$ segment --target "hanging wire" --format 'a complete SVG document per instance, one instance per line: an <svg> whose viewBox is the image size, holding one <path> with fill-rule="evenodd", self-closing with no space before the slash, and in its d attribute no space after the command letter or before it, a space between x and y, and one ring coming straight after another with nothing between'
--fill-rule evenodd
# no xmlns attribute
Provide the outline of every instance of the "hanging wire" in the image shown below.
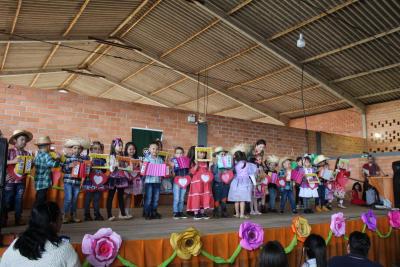
<svg viewBox="0 0 400 267"><path fill-rule="evenodd" d="M198 74L197 77L197 82L196 95L196 99L197 115L196 122L198 121L200 114L200 110L199 112L200 106L199 106L200 104L199 100L200 100L199 94L200 86L200 74Z"/></svg>
<svg viewBox="0 0 400 267"><path fill-rule="evenodd" d="M301 73L301 96L303 113L305 125L305 135L307 147L307 154L311 153L310 152L309 139L309 135L307 121L306 111L305 107L304 92L303 84L304 82L304 64L302 64Z"/></svg>
<svg viewBox="0 0 400 267"><path fill-rule="evenodd" d="M205 121L207 121L208 105L208 99L209 95L208 97L209 90L208 83L209 83L208 78L208 69L206 72L206 91L205 106Z"/></svg>

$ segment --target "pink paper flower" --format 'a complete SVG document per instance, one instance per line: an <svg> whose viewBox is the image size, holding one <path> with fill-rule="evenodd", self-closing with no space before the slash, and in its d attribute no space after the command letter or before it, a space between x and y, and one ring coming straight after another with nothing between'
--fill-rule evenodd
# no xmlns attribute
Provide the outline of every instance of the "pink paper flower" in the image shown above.
<svg viewBox="0 0 400 267"><path fill-rule="evenodd" d="M369 211L362 213L361 218L364 223L365 225L366 223L367 228L372 231L376 231L377 227L377 220L376 215L372 212L374 211L370 210Z"/></svg>
<svg viewBox="0 0 400 267"><path fill-rule="evenodd" d="M110 266L114 261L117 255L121 245L122 241L121 237L117 233L113 232L111 228L100 228L94 235L86 234L85 235L82 241L82 253L87 256L87 260L91 265L95 267L99 267Z"/></svg>
<svg viewBox="0 0 400 267"><path fill-rule="evenodd" d="M390 226L393 228L397 228L400 229L400 210L395 210L397 211L389 211L388 215L389 219Z"/></svg>
<svg viewBox="0 0 400 267"><path fill-rule="evenodd" d="M340 237L344 235L345 235L345 229L346 225L345 222L345 218L342 212L340 212L333 214L331 217L331 221L330 228L335 237Z"/></svg>
<svg viewBox="0 0 400 267"><path fill-rule="evenodd" d="M240 243L241 247L242 247L247 250L253 250L257 249L263 244L264 234L263 228L258 224L253 223L249 221L245 221L240 225L239 232L239 236L241 239Z"/></svg>

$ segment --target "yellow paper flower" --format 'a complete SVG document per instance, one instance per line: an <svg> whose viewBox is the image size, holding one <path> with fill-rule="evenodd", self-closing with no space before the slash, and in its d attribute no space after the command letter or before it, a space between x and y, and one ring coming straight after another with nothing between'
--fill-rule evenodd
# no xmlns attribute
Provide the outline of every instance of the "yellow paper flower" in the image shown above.
<svg viewBox="0 0 400 267"><path fill-rule="evenodd" d="M297 239L302 242L309 236L311 231L311 227L306 219L302 217L298 216L296 217L294 217L292 221L292 228L293 232L297 235Z"/></svg>
<svg viewBox="0 0 400 267"><path fill-rule="evenodd" d="M200 254L202 246L202 244L199 231L196 229L191 227L180 233L171 233L170 243L173 249L177 251L177 256L185 260L189 260L192 256L196 256Z"/></svg>

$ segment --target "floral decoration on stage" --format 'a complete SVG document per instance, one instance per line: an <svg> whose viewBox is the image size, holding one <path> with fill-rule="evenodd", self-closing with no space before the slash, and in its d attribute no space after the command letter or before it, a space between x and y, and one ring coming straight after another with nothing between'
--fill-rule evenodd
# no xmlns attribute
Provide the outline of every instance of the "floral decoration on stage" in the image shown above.
<svg viewBox="0 0 400 267"><path fill-rule="evenodd" d="M292 219L292 228L293 232L297 235L297 239L302 242L310 235L311 231L311 227L308 222L308 220L303 217L299 216L297 216Z"/></svg>
<svg viewBox="0 0 400 267"><path fill-rule="evenodd" d="M388 215L389 221L389 223L391 227L396 229L400 229L400 210L392 210L394 211L389 211Z"/></svg>
<svg viewBox="0 0 400 267"><path fill-rule="evenodd" d="M361 214L361 218L364 223L368 229L372 231L376 231L377 227L377 220L376 216L372 210L368 210L368 211Z"/></svg>
<svg viewBox="0 0 400 267"><path fill-rule="evenodd" d="M344 214L341 212L340 212L333 214L331 217L331 221L330 228L332 232L335 237L340 237L345 235L346 228L346 224Z"/></svg>
<svg viewBox="0 0 400 267"><path fill-rule="evenodd" d="M193 256L197 256L201 253L202 244L200 236L200 232L196 229L191 227L180 233L172 233L170 238L170 242L171 246L176 252L178 257L185 260L189 260Z"/></svg>
<svg viewBox="0 0 400 267"><path fill-rule="evenodd" d="M261 225L249 221L245 221L240 225L239 232L239 236L241 239L240 243L241 247L247 250L253 250L257 249L263 244L264 238L264 231Z"/></svg>
<svg viewBox="0 0 400 267"><path fill-rule="evenodd" d="M110 266L114 261L118 254L122 241L121 237L117 233L113 232L111 228L101 228L93 235L86 233L82 241L82 253L86 255L86 259L91 265L95 267L99 267Z"/></svg>

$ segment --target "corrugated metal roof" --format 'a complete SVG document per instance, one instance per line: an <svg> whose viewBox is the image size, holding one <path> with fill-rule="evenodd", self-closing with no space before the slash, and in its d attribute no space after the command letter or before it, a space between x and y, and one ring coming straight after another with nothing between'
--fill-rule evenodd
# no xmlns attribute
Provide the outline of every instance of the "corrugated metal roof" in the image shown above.
<svg viewBox="0 0 400 267"><path fill-rule="evenodd" d="M102 95L103 98L107 98L117 100L123 101L134 102L142 98L141 97L141 96L131 91L125 89L118 86L116 86L111 90Z"/></svg>

